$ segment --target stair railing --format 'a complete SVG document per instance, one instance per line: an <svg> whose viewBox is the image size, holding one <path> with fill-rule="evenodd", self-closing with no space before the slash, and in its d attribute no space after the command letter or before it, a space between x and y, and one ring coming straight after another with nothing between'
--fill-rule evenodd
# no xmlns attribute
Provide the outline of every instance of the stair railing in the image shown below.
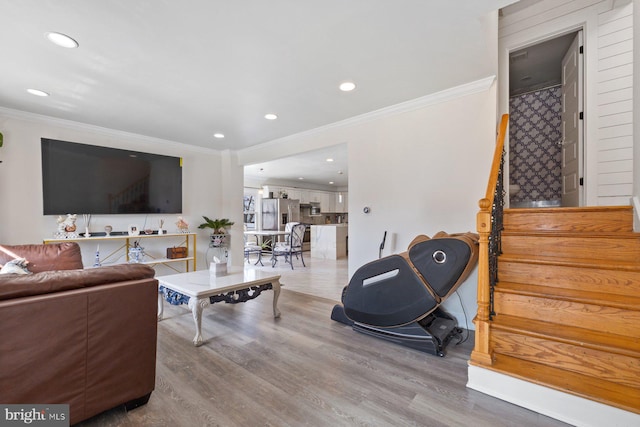
<svg viewBox="0 0 640 427"><path fill-rule="evenodd" d="M497 263L497 258L501 251L500 240L500 234L502 230L502 218L504 202L503 172L504 164L504 144L508 123L508 114L503 114L499 125L494 154L485 197L478 202L480 210L477 215L477 229L479 237L478 279L477 294L477 314L474 320L475 328L475 345L471 357L471 363L489 366L494 362L489 347L490 333L490 322L493 314L493 289L497 281L498 268Z"/></svg>

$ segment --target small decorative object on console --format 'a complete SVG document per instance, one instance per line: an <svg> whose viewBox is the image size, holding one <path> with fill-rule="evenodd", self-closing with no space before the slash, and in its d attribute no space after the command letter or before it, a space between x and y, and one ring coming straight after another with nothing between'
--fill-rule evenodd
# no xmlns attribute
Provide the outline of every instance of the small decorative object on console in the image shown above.
<svg viewBox="0 0 640 427"><path fill-rule="evenodd" d="M167 258L170 259L184 258L187 257L187 249L188 248L180 246L182 247L173 247L167 248Z"/></svg>
<svg viewBox="0 0 640 427"><path fill-rule="evenodd" d="M106 236L110 236L111 233L113 229L114 228L110 225L106 225L104 228L106 235Z"/></svg>
<svg viewBox="0 0 640 427"><path fill-rule="evenodd" d="M129 225L128 230L128 234L131 236L137 236L140 234L140 230L138 226L136 225Z"/></svg>
<svg viewBox="0 0 640 427"><path fill-rule="evenodd" d="M77 219L77 214L67 214L67 217L61 216L57 217L57 231L54 235L55 238L63 239L66 238L77 238L76 228L77 228L75 223Z"/></svg>
<svg viewBox="0 0 640 427"><path fill-rule="evenodd" d="M90 235L89 226L90 228L91 215L89 214L85 214L83 215L85 226L85 232L84 237L88 237L92 236Z"/></svg>
<svg viewBox="0 0 640 427"><path fill-rule="evenodd" d="M140 246L138 242L136 241L133 246L129 248L129 263L140 263L144 261L144 248Z"/></svg>
<svg viewBox="0 0 640 427"><path fill-rule="evenodd" d="M100 267L101 265L99 249L99 245L98 245L96 250L94 263L93 266L94 267Z"/></svg>
<svg viewBox="0 0 640 427"><path fill-rule="evenodd" d="M176 223L177 228L180 233L187 233L189 232L188 229L189 226L187 222L180 216L179 218L178 216L178 220Z"/></svg>

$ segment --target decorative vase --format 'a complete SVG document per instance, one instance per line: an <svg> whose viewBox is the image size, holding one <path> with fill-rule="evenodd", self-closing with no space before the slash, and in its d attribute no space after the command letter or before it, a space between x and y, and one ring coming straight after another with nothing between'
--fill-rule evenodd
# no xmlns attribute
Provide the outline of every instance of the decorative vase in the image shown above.
<svg viewBox="0 0 640 427"><path fill-rule="evenodd" d="M210 245L212 247L219 247L226 246L227 238L228 234L211 234L210 236L211 240Z"/></svg>
<svg viewBox="0 0 640 427"><path fill-rule="evenodd" d="M129 249L129 263L139 263L143 262L144 258L144 248L143 248L139 246L135 246L130 248Z"/></svg>

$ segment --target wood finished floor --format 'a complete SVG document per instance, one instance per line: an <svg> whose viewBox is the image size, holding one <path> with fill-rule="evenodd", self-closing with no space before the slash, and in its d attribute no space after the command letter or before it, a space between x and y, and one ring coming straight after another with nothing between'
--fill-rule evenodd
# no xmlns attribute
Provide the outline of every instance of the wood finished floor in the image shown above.
<svg viewBox="0 0 640 427"><path fill-rule="evenodd" d="M347 280L347 261L325 261L305 258L308 268L279 265L274 269L282 274L283 289L279 301L282 318L272 318L272 295L270 290L255 300L239 305L215 304L204 311L202 327L205 343L198 349L191 344L194 333L192 316L185 306L165 306L165 319L159 323L156 388L148 404L127 413L121 407L108 411L78 425L85 426L402 426L562 426L566 424L466 388L468 359L473 345L473 334L461 345L449 344L445 358L422 353L360 334L330 319L330 312Z"/></svg>

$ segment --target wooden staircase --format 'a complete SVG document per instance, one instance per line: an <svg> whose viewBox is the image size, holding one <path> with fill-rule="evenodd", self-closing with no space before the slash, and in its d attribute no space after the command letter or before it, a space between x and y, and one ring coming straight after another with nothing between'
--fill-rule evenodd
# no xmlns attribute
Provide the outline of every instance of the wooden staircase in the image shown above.
<svg viewBox="0 0 640 427"><path fill-rule="evenodd" d="M613 207L504 209L501 243L502 252L498 258L498 280L494 293L494 314L488 324L488 358L472 359L471 363L525 380L640 414L640 233L633 233L633 209L629 206Z"/></svg>

